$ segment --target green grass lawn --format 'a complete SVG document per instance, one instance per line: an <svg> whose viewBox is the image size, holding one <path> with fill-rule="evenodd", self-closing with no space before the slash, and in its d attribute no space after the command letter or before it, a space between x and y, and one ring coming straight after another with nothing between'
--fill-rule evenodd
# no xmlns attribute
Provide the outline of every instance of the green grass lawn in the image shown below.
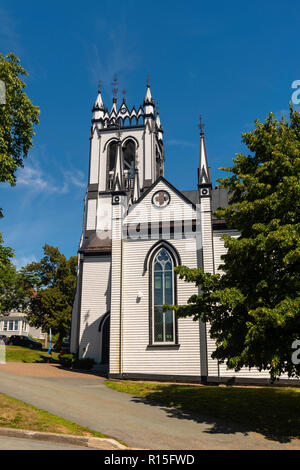
<svg viewBox="0 0 300 470"><path fill-rule="evenodd" d="M48 357L52 362L58 362L58 353L53 352L51 357L47 352L47 350L41 351L19 346L8 345L5 347L6 355L6 362L17 362L38 363L47 362Z"/></svg>
<svg viewBox="0 0 300 470"><path fill-rule="evenodd" d="M300 389L267 387L260 388L204 386L146 383L108 380L104 383L112 389L144 398L156 402L173 406L189 411L200 413L205 416L223 419L230 422L235 422L246 426L248 431L254 431L270 435L300 438Z"/></svg>
<svg viewBox="0 0 300 470"><path fill-rule="evenodd" d="M35 431L48 432L64 434L70 434L79 436L94 437L108 437L105 435L68 421L44 411L11 397L1 394L0 395L0 427L5 427Z"/></svg>

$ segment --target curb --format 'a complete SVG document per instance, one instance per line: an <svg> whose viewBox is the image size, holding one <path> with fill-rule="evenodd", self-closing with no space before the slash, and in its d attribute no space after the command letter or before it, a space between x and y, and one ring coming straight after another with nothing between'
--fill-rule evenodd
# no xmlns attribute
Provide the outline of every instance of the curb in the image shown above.
<svg viewBox="0 0 300 470"><path fill-rule="evenodd" d="M5 428L0 428L0 436L14 437L18 438L33 439L49 442L68 444L97 449L108 450L127 450L131 448L121 444L117 441L113 439L109 438L105 438L89 437L68 435L66 434L50 433L35 431L30 431L21 429Z"/></svg>

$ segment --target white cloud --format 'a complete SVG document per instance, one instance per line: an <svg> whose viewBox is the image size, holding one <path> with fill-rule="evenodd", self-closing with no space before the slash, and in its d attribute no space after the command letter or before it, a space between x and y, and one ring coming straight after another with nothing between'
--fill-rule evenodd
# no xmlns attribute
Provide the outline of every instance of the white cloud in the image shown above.
<svg viewBox="0 0 300 470"><path fill-rule="evenodd" d="M34 255L30 255L28 256L22 256L18 258L13 259L12 261L15 266L16 266L17 270L19 270L24 266L32 262L36 262L37 261L35 256Z"/></svg>
<svg viewBox="0 0 300 470"><path fill-rule="evenodd" d="M0 9L0 32L1 52L5 54L13 50L15 53L20 54L22 50L20 43L20 39L18 34L16 31L16 25L18 24L18 20L12 17L8 11L2 7ZM4 49L7 49L6 53Z"/></svg>
<svg viewBox="0 0 300 470"><path fill-rule="evenodd" d="M19 177L18 178L18 184L22 184L28 186L35 190L45 189L49 187L49 183L46 181L42 171L38 169L32 168L34 167L25 166L25 167L21 172Z"/></svg>
<svg viewBox="0 0 300 470"><path fill-rule="evenodd" d="M54 178L41 169L37 163L35 162L31 165L27 165L21 170L19 172L17 180L18 186L21 185L27 186L32 192L41 192L50 194L52 193L61 194L65 194L69 192L73 186L82 188L86 187L85 176L83 172L75 168L64 170L66 169L61 169L57 174L56 182L54 182ZM58 180L62 181L61 185L56 184Z"/></svg>

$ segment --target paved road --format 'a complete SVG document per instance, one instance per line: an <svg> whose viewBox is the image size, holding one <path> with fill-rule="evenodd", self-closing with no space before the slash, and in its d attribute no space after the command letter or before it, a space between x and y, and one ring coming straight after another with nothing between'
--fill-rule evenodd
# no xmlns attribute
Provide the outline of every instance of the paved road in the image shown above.
<svg viewBox="0 0 300 470"><path fill-rule="evenodd" d="M0 437L0 450L94 450L83 447L70 445L57 444L48 442L45 442L38 440L20 438L4 437Z"/></svg>
<svg viewBox="0 0 300 470"><path fill-rule="evenodd" d="M86 376L79 378L75 373L73 377L27 377L5 372L0 370L0 392L17 398L66 419L106 434L120 440L133 447L153 449L283 449L300 449L300 442L296 440L289 442L282 442L256 433L250 432L245 428L190 413L181 412L173 408L162 405L145 403L142 399L107 388L104 384L104 379Z"/></svg>

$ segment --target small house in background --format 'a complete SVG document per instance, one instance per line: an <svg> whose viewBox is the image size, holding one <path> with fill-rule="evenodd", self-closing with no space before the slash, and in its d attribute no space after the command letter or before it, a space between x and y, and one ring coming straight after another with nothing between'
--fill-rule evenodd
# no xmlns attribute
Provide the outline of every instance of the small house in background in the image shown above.
<svg viewBox="0 0 300 470"><path fill-rule="evenodd" d="M0 315L0 336L3 335L9 336L14 335L20 335L31 336L40 340L47 340L47 333L42 332L42 328L36 328L29 325L26 314L27 313L14 311L8 314L4 314Z"/></svg>

